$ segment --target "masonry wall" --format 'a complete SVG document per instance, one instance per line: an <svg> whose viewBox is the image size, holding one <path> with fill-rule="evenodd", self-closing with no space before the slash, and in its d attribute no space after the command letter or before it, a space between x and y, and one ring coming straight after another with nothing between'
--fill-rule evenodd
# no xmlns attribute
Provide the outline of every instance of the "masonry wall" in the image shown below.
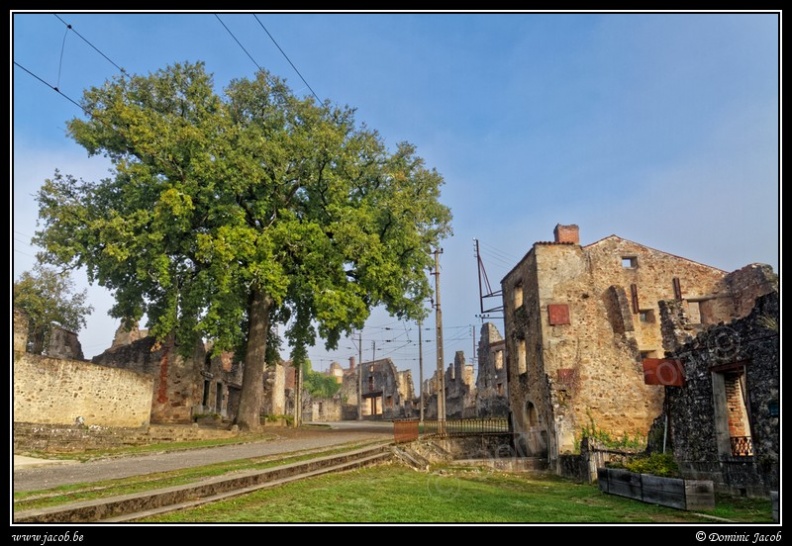
<svg viewBox="0 0 792 546"><path fill-rule="evenodd" d="M778 292L771 292L755 300L756 306L748 316L709 328L686 343L680 345L668 356L681 360L684 366L685 379L683 387L666 387L670 437L674 455L685 477L692 479L712 479L718 491L768 497L771 491L778 490L780 474L780 339L779 331L780 303ZM736 456L730 449L729 436L747 436L752 438L752 456ZM732 421L729 414L736 413L744 398L747 421L742 424ZM741 377L746 394L734 392L739 383L724 381L724 374ZM727 409L718 411L717 396L726 402ZM663 319L674 320L677 316L670 314Z"/></svg>
<svg viewBox="0 0 792 546"><path fill-rule="evenodd" d="M512 271L502 281L504 313L509 405L510 409L516 449L520 455L545 456L558 452L553 429L553 406L548 379L544 371L543 335L541 327L540 306L536 252L535 246Z"/></svg>
<svg viewBox="0 0 792 546"><path fill-rule="evenodd" d="M476 380L476 393L475 400L477 417L507 417L509 412L508 395L508 386L506 372L505 342L494 324L490 323L482 324L478 347L478 372Z"/></svg>
<svg viewBox="0 0 792 546"><path fill-rule="evenodd" d="M341 414L341 420L357 420L359 411L358 404L358 382L359 380L357 368L349 368L344 370L343 378L341 387L338 393L337 393L341 400L342 405Z"/></svg>
<svg viewBox="0 0 792 546"><path fill-rule="evenodd" d="M193 407L193 414L213 414L229 420L234 418L238 410L243 371L243 363L234 360L233 353L228 352L212 356L207 352L203 368L200 372L202 383L198 385L201 395L200 405Z"/></svg>
<svg viewBox="0 0 792 546"><path fill-rule="evenodd" d="M405 418L408 407L406 409L399 390L399 382L398 373L391 359L383 359L361 364L362 379L361 388L362 403L361 408L361 413L364 418L379 419Z"/></svg>
<svg viewBox="0 0 792 546"><path fill-rule="evenodd" d="M267 415L286 415L286 391L285 387L286 377L285 369L282 364L278 363L274 365L266 367L264 373L264 389L261 413Z"/></svg>
<svg viewBox="0 0 792 546"><path fill-rule="evenodd" d="M94 425L113 427L147 427L150 421L153 386L153 378L134 372L104 367L82 361L59 359L18 352L14 352L14 413L13 418L15 422L73 425L78 417L82 417L86 426Z"/></svg>
<svg viewBox="0 0 792 546"><path fill-rule="evenodd" d="M201 345L196 345L192 357L184 358L178 354L172 340L161 344L151 337L145 337L126 345L118 346L94 357L91 362L104 366L137 372L153 378L153 397L150 409L152 423L158 424L173 423L190 423L195 409L201 407L203 391L203 377L201 373L206 359L205 348Z"/></svg>
<svg viewBox="0 0 792 546"><path fill-rule="evenodd" d="M446 403L446 415L448 419L458 419L475 417L475 388L472 365L466 364L465 356L463 351L456 351L454 361L445 372Z"/></svg>

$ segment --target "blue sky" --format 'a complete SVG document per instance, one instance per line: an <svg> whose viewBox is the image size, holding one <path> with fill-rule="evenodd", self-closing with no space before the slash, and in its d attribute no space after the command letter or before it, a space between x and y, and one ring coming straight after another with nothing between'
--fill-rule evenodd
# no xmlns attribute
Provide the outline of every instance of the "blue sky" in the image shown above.
<svg viewBox="0 0 792 546"><path fill-rule="evenodd" d="M117 13L25 12L10 12L12 31L12 278L32 268L36 248L29 245L38 220L34 192L56 170L89 180L107 176L108 163L92 157L65 135L65 123L83 114L77 106L83 90L125 72L147 74L180 61L204 61L220 92L231 79L252 77L259 66L287 80L294 92L357 108L356 120L380 132L389 147L406 140L416 145L418 155L445 177L441 200L452 209L454 235L443 243L440 280L446 366L460 350L471 360L481 323L474 239L480 240L481 254L492 288L497 291L501 277L538 241L551 240L555 224L578 224L583 245L612 234L729 271L757 261L778 270L780 259L779 12L725 13L281 13L263 12ZM392 357L398 369L412 369L417 388L419 354L417 324L399 322L376 309L362 334L363 359ZM87 288L95 310L79 335L87 359L109 347L118 322L107 315L112 295L77 274L78 289ZM337 351L325 351L321 340L309 353L315 369L326 370L334 359L345 365L360 349L357 340L342 340ZM433 312L423 331L424 379L437 368Z"/></svg>

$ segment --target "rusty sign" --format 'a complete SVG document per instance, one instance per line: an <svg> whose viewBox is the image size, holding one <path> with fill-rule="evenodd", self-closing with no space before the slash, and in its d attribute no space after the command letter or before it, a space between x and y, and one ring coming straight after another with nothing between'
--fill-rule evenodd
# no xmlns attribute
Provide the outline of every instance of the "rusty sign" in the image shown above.
<svg viewBox="0 0 792 546"><path fill-rule="evenodd" d="M548 312L549 325L563 325L570 324L569 308L567 304L548 304L547 308Z"/></svg>
<svg viewBox="0 0 792 546"><path fill-rule="evenodd" d="M684 368L680 360L667 359L646 358L642 360L644 376L644 382L648 385L679 386L684 386Z"/></svg>

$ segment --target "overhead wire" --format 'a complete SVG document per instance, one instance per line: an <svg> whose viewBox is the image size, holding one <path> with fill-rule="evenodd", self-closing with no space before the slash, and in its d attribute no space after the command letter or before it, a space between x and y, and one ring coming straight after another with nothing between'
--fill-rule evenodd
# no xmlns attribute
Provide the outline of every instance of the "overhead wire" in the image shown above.
<svg viewBox="0 0 792 546"><path fill-rule="evenodd" d="M219 15L215 13L214 15L221 24L236 42L240 47L247 55L260 71L264 70L253 57L241 43L231 31L225 23L220 19Z"/></svg>
<svg viewBox="0 0 792 546"><path fill-rule="evenodd" d="M275 45L292 67L319 103L322 102L314 91L305 79L280 46L271 34L264 25L258 18L258 16L254 13L254 17L259 24L262 28L267 34Z"/></svg>
<svg viewBox="0 0 792 546"><path fill-rule="evenodd" d="M67 32L72 31L87 44L91 47L121 72L125 75L128 75L124 68L117 64L93 44L78 32L74 29L73 25L70 24L64 21L61 17L56 14L54 14L67 28Z"/></svg>

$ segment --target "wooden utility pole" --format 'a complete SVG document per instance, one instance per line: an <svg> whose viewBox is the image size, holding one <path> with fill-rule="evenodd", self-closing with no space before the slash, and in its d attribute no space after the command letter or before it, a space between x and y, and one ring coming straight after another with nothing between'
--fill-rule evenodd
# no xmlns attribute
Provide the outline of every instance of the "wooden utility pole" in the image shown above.
<svg viewBox="0 0 792 546"><path fill-rule="evenodd" d="M442 435L446 434L446 403L443 340L442 317L440 289L440 285L439 254L443 252L442 248L434 250L435 262L435 296L437 359L438 385L437 409L438 417L438 433Z"/></svg>
<svg viewBox="0 0 792 546"><path fill-rule="evenodd" d="M420 424L423 425L424 419L424 400L423 377L423 367L422 344L422 322L419 318L418 323L418 332L419 354L419 381L420 403Z"/></svg>
<svg viewBox="0 0 792 546"><path fill-rule="evenodd" d="M362 420L362 394L363 396L362 387L362 366L363 362L362 358L363 354L362 349L362 331L359 332L358 348L359 352L358 375L358 421Z"/></svg>

